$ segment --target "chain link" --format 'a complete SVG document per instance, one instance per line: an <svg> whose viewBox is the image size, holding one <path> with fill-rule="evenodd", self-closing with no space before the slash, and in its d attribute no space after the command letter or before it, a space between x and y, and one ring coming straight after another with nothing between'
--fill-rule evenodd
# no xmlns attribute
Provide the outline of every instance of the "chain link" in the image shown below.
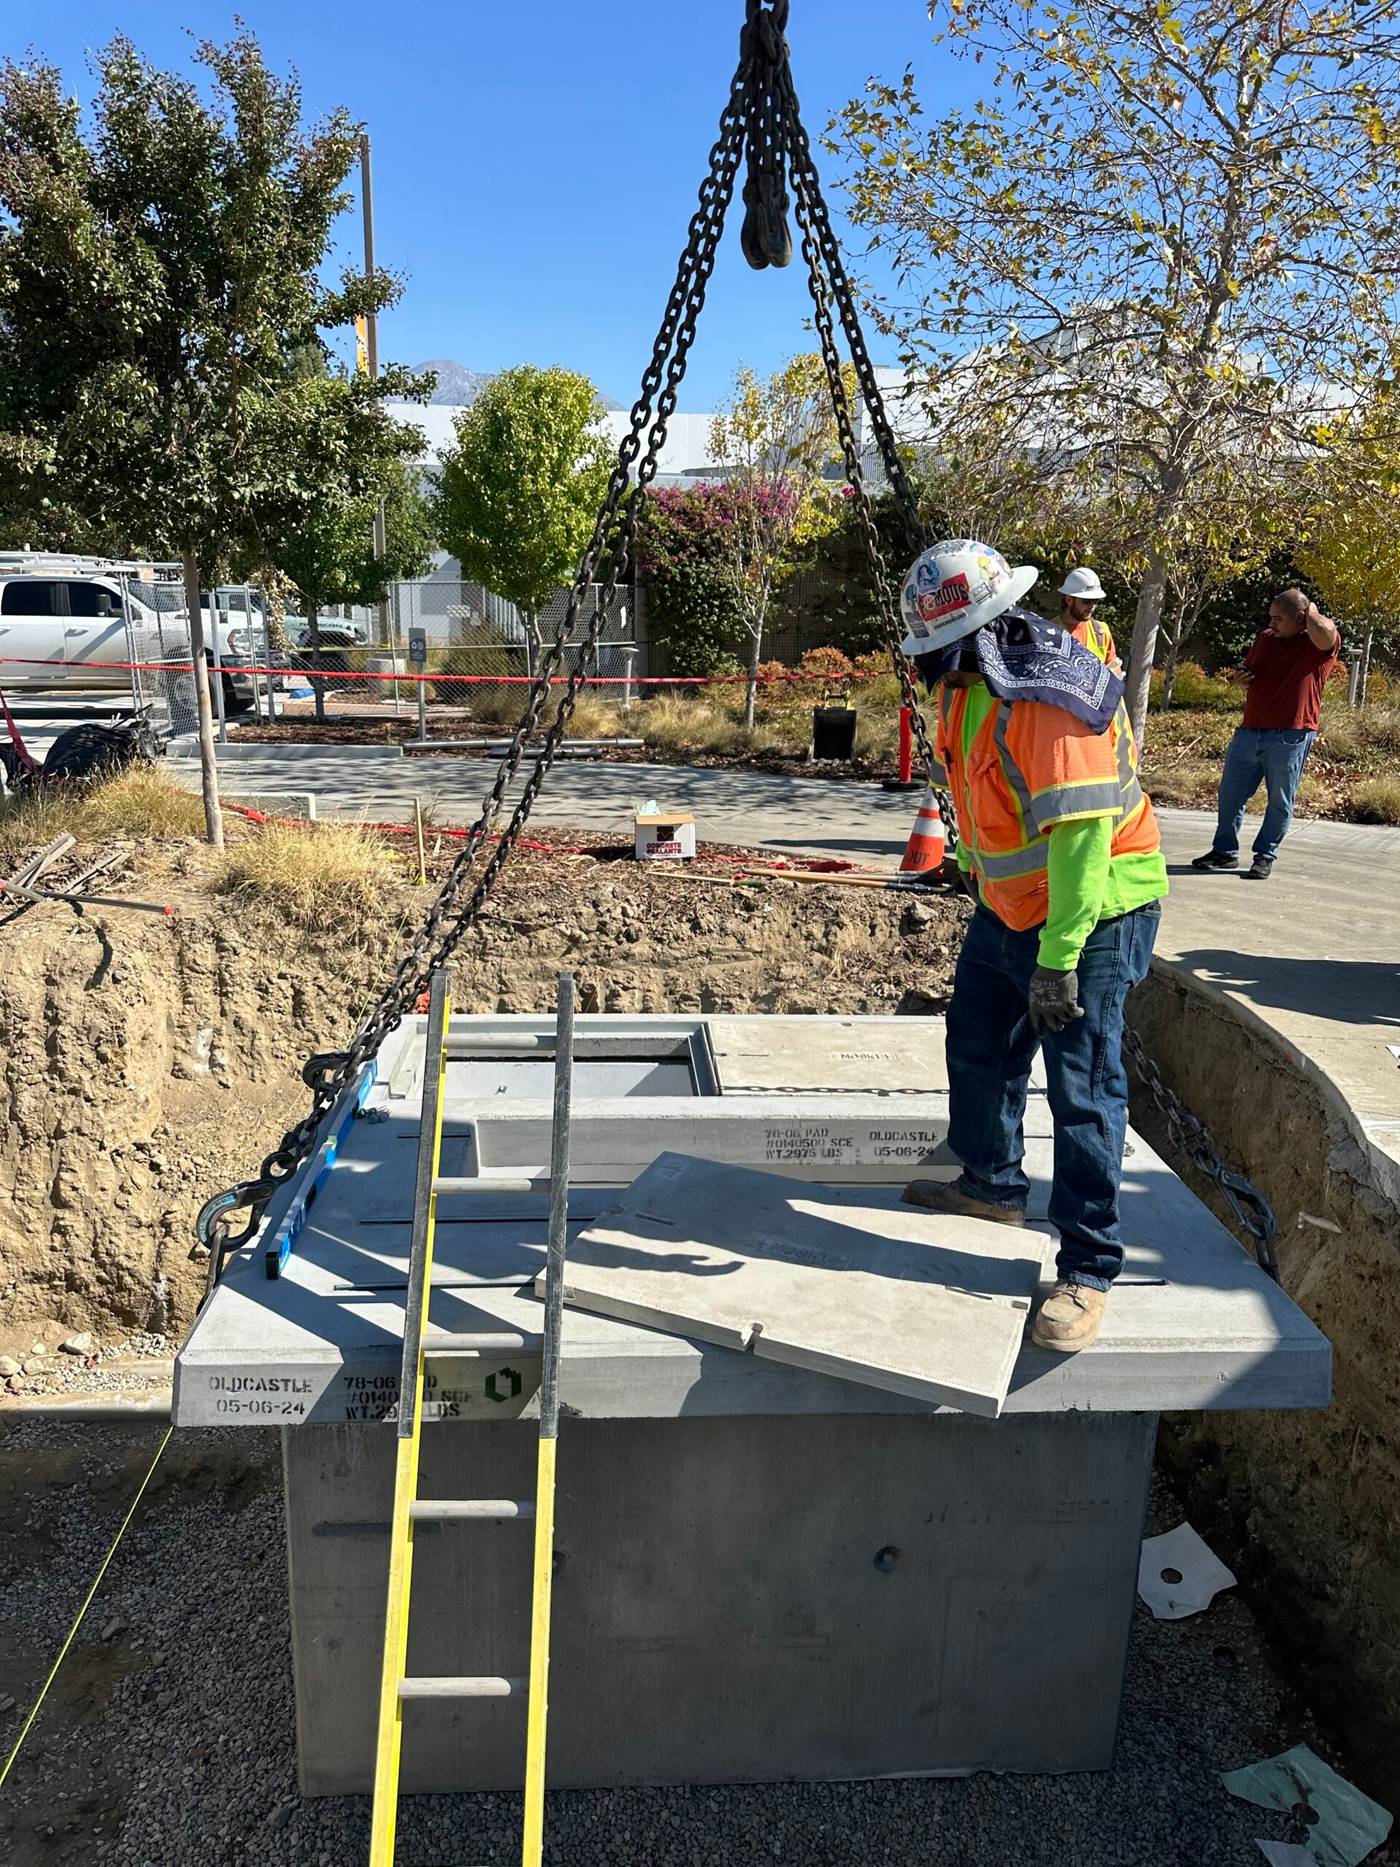
<svg viewBox="0 0 1400 1867"><path fill-rule="evenodd" d="M1167 1122L1172 1141L1199 1171L1217 1187L1233 1213L1239 1230L1246 1236L1261 1268L1276 1282L1281 1281L1276 1249L1277 1219L1269 1199L1247 1177L1226 1167L1218 1146L1206 1125L1184 1105L1165 1081L1157 1064L1149 1055L1141 1038L1125 1025L1122 1047Z"/></svg>

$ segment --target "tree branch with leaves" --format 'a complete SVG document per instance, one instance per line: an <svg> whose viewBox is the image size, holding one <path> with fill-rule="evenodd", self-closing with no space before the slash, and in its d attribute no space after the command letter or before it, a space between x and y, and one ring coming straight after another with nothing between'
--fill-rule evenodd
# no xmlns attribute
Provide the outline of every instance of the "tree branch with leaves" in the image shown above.
<svg viewBox="0 0 1400 1867"><path fill-rule="evenodd" d="M1225 503L1261 504L1284 463L1302 469L1336 407L1351 407L1389 358L1400 242L1400 6L1345 0L1322 12L1264 0L1085 0L1073 7L1015 0L951 1L938 36L988 76L977 101L927 121L912 73L895 83L873 83L838 116L829 141L846 155L852 216L893 263L898 285L876 310L923 389L928 444L938 453L1000 432L1037 457L1045 482L1069 480L1085 498L1108 496L1142 516L1145 544L1129 671L1129 703L1139 731L1172 564Z"/></svg>
<svg viewBox="0 0 1400 1867"><path fill-rule="evenodd" d="M399 288L389 273L322 282L334 221L349 203L343 187L357 159L359 127L343 110L306 126L298 80L270 72L252 35L243 29L226 45L200 44L194 77L157 70L122 36L95 56L97 91L88 122L56 68L40 63L0 63L0 526L48 546L96 539L123 555L180 557L195 670L208 836L222 841L199 594L223 566L293 532L323 505L367 494L383 449L386 398L424 396L426 385L400 368L342 380L332 400L322 392L328 333L394 301Z"/></svg>
<svg viewBox="0 0 1400 1867"><path fill-rule="evenodd" d="M744 726L752 729L764 633L774 592L818 540L840 523L840 487L827 473L839 457L839 438L823 361L818 353L799 355L763 382L747 367L737 373L732 401L711 423L711 452L723 478L722 498L727 522L719 532L721 560L749 641ZM847 395L854 398L854 372L848 368Z"/></svg>

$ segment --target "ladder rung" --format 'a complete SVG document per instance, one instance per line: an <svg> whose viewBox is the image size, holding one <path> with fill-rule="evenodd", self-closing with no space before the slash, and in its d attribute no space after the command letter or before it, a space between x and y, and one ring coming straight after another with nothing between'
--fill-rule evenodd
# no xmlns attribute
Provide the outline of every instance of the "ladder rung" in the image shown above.
<svg viewBox="0 0 1400 1867"><path fill-rule="evenodd" d="M550 1192L550 1182L548 1177L517 1179L443 1176L433 1180L432 1193L438 1197L484 1195L517 1195Z"/></svg>
<svg viewBox="0 0 1400 1867"><path fill-rule="evenodd" d="M534 1500L505 1500L475 1499L471 1500L416 1500L410 1504L410 1517L417 1521L502 1521L531 1518L536 1514Z"/></svg>
<svg viewBox="0 0 1400 1867"><path fill-rule="evenodd" d="M456 1333L442 1332L422 1339L422 1351L425 1356L450 1353L457 1354L488 1350L538 1350L542 1344L542 1336L508 1332L478 1332Z"/></svg>
<svg viewBox="0 0 1400 1867"><path fill-rule="evenodd" d="M524 1696L528 1682L524 1678L442 1676L438 1677L406 1677L399 1680L398 1694L400 1699L461 1699Z"/></svg>

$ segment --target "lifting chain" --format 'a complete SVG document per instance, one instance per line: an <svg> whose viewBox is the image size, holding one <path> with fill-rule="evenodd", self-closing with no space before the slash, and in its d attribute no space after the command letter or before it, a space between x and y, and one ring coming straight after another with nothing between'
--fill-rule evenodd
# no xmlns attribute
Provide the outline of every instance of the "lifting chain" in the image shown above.
<svg viewBox="0 0 1400 1867"><path fill-rule="evenodd" d="M598 516L555 638L544 654L524 710L483 807L394 975L344 1051L312 1056L303 1069L312 1105L262 1163L257 1177L224 1190L205 1203L196 1221L197 1247L210 1253L209 1290L213 1288L227 1255L252 1239L270 1198L312 1152L321 1125L335 1102L414 1005L429 973L446 963L474 920L521 835L596 658L597 646L614 594L631 566L641 499L655 475L703 305L745 145L754 58L752 26L746 26L741 56L655 345ZM572 637L586 593L606 564L605 596L596 605L559 703L507 825L475 873L540 715ZM244 1215L240 1231L231 1230L239 1212Z"/></svg>
<svg viewBox="0 0 1400 1867"><path fill-rule="evenodd" d="M1207 1127L1182 1102L1165 1081L1138 1034L1124 1026L1123 1049L1166 1120L1172 1141L1199 1171L1216 1186L1233 1213L1238 1229L1248 1240L1259 1265L1276 1283L1281 1281L1276 1249L1277 1219L1269 1199L1246 1176L1226 1168L1218 1146Z"/></svg>
<svg viewBox="0 0 1400 1867"><path fill-rule="evenodd" d="M543 656L523 712L481 811L404 957L345 1050L310 1057L303 1071L312 1105L261 1164L259 1174L212 1197L198 1214L197 1247L209 1250L211 1290L227 1255L251 1239L273 1194L307 1160L329 1110L415 1003L429 973L446 963L475 919L522 833L592 667L611 600L632 566L641 501L657 470L742 160L747 156L743 249L754 268L787 265L792 255L786 183L791 174L837 422L881 617L924 766L931 779L934 760L909 665L899 650L901 635L890 581L863 478L851 413L835 345L830 299L836 303L889 481L905 520L911 548L919 542L917 510L887 417L798 110L785 39L789 0L747 0L739 61L653 353L559 629ZM491 846L492 832L573 638L584 597L595 580L605 584L509 822ZM957 835L951 800L939 792L951 839Z"/></svg>

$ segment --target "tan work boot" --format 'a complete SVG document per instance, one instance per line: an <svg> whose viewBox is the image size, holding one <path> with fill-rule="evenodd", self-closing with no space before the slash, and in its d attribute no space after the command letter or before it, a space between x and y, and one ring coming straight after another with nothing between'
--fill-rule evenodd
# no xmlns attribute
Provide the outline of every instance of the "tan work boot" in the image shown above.
<svg viewBox="0 0 1400 1867"><path fill-rule="evenodd" d="M907 1184L902 1196L902 1202L935 1212L980 1218L1012 1226L1023 1226L1026 1221L1024 1211L1000 1206L965 1195L951 1182L920 1179Z"/></svg>
<svg viewBox="0 0 1400 1867"><path fill-rule="evenodd" d="M1032 1342L1045 1349L1062 1352L1073 1352L1089 1346L1098 1336L1106 1305L1107 1293L1069 1280L1059 1280L1040 1308L1032 1328Z"/></svg>

